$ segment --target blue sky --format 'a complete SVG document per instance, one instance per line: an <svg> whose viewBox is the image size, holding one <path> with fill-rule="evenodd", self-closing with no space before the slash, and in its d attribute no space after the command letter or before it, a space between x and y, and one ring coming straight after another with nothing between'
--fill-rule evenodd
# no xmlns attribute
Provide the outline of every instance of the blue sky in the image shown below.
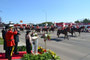
<svg viewBox="0 0 90 60"><path fill-rule="evenodd" d="M23 23L41 23L46 21L46 20L50 22L74 22L76 20L81 20L85 18L90 18L90 0L0 0L0 17L2 18L3 22L8 23L9 21L13 21L15 23L20 23L20 20L23 20ZM47 16L47 20L46 18Z"/></svg>

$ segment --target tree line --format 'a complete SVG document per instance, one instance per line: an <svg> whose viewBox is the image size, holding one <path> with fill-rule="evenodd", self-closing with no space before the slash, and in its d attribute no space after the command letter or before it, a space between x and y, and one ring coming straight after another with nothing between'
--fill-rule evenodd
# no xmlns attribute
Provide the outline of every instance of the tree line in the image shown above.
<svg viewBox="0 0 90 60"><path fill-rule="evenodd" d="M83 19L82 21L78 20L74 22L76 23L90 23L90 19L84 18L86 19Z"/></svg>

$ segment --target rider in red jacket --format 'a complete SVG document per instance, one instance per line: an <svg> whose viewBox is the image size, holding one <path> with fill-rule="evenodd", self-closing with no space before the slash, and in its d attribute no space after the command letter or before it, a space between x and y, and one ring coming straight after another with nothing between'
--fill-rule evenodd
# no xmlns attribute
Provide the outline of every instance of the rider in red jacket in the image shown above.
<svg viewBox="0 0 90 60"><path fill-rule="evenodd" d="M45 28L47 28L46 24L44 27Z"/></svg>
<svg viewBox="0 0 90 60"><path fill-rule="evenodd" d="M68 27L71 28L72 28L72 24L69 24Z"/></svg>
<svg viewBox="0 0 90 60"><path fill-rule="evenodd" d="M62 26L62 30L66 29L65 28L65 23L63 23Z"/></svg>
<svg viewBox="0 0 90 60"><path fill-rule="evenodd" d="M79 29L79 27L80 26L76 25L76 28Z"/></svg>
<svg viewBox="0 0 90 60"><path fill-rule="evenodd" d="M55 26L51 25L51 29L52 28Z"/></svg>
<svg viewBox="0 0 90 60"><path fill-rule="evenodd" d="M36 28L39 29L39 28L38 24Z"/></svg>

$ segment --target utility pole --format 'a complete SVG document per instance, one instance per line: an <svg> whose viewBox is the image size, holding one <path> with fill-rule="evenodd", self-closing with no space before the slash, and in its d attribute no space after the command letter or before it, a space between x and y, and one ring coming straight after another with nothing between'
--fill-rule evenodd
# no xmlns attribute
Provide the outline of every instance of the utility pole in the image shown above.
<svg viewBox="0 0 90 60"><path fill-rule="evenodd" d="M0 18L0 23L2 23L1 16Z"/></svg>
<svg viewBox="0 0 90 60"><path fill-rule="evenodd" d="M0 16L0 25L2 22L2 18ZM0 13L2 13L2 10L0 10Z"/></svg>

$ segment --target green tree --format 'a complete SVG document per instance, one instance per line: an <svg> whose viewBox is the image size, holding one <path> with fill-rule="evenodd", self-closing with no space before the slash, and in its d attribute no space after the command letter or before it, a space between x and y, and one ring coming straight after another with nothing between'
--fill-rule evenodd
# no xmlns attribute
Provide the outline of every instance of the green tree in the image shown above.
<svg viewBox="0 0 90 60"><path fill-rule="evenodd" d="M78 20L76 21L74 22L76 23L80 23L80 21Z"/></svg>
<svg viewBox="0 0 90 60"><path fill-rule="evenodd" d="M90 23L90 20L86 18L81 22L84 23Z"/></svg>
<svg viewBox="0 0 90 60"><path fill-rule="evenodd" d="M47 23L49 26L53 24L52 22L44 22L37 25L42 26L43 26Z"/></svg>
<svg viewBox="0 0 90 60"><path fill-rule="evenodd" d="M90 23L90 20L86 18L81 21L78 20L74 22L77 23Z"/></svg>

